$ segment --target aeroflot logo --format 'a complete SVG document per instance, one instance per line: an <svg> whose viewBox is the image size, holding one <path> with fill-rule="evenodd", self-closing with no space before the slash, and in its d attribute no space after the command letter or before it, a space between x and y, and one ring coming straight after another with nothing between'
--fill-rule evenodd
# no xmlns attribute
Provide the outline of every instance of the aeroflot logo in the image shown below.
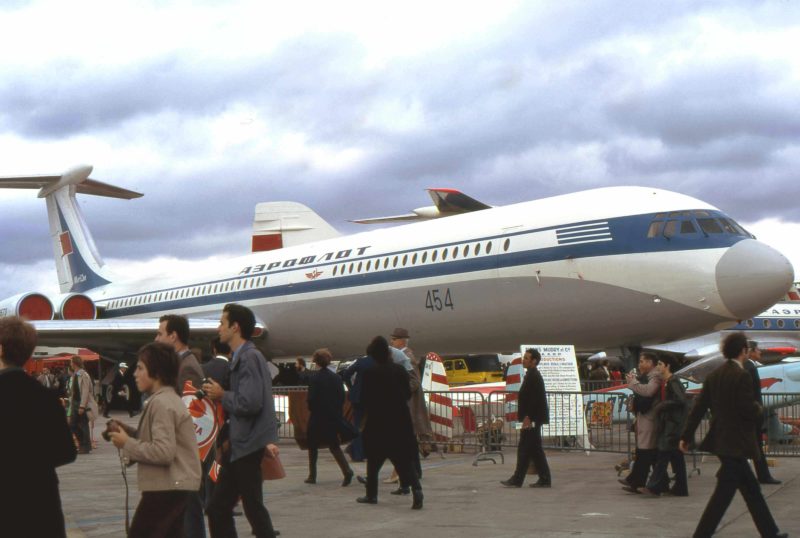
<svg viewBox="0 0 800 538"><path fill-rule="evenodd" d="M363 255L370 246L364 246L353 249L342 250L335 252L329 252L319 256L315 255L306 256L301 258L293 258L252 266L247 266L240 271L239 275L243 275L260 273L297 266L301 266L333 260L346 260L354 256L358 256Z"/></svg>

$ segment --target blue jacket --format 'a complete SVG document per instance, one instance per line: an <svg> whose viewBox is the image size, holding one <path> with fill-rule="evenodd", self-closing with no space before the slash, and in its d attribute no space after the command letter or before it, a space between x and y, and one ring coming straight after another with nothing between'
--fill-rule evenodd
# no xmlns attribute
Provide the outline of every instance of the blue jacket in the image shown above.
<svg viewBox="0 0 800 538"><path fill-rule="evenodd" d="M231 364L230 389L223 394L222 405L228 416L230 427L231 461L234 461L265 447L269 443L278 442L277 425L272 394L272 381L268 371L265 358L251 341L246 341L235 353Z"/></svg>
<svg viewBox="0 0 800 538"><path fill-rule="evenodd" d="M372 357L365 356L358 359L345 370L342 375L345 385L349 388L348 397L352 404L357 405L361 405L361 395L363 383L363 373L376 367L376 363ZM355 373L355 382L351 379Z"/></svg>

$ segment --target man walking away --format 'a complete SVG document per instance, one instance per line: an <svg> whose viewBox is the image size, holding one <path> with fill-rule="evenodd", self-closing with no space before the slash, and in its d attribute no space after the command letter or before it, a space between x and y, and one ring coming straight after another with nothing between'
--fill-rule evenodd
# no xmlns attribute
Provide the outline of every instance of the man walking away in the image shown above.
<svg viewBox="0 0 800 538"><path fill-rule="evenodd" d="M549 424L549 411L543 379L537 368L541 358L539 351L532 348L525 351L523 358L523 366L527 371L519 392L518 401L518 418L522 418L522 424L517 453L517 462L515 471L511 478L500 483L507 487L521 487L529 466L529 462L533 461L539 477L538 481L529 486L536 488L551 488L551 477L546 457L542 445L541 429L543 424Z"/></svg>
<svg viewBox="0 0 800 538"><path fill-rule="evenodd" d="M229 448L222 453L222 466L214 492L207 509L211 538L233 538L237 536L233 516L233 508L240 495L245 513L256 538L274 538L275 534L270 516L263 502L263 486L260 463L266 449L274 456L278 456L277 428L272 391L272 378L268 372L266 360L250 339L255 329L255 317L252 311L238 304L229 304L224 307L218 330L221 342L228 344L233 351L230 379L230 390L226 391L214 380L203 385L203 389L212 400L221 402L229 420Z"/></svg>
<svg viewBox="0 0 800 538"><path fill-rule="evenodd" d="M695 431L707 410L711 410L711 419L707 435L699 446L701 450L712 452L720 459L721 465L717 473L717 483L694 533L694 538L704 538L712 536L734 496L737 489L741 492L760 535L765 538L787 537L787 533L780 533L762 494L757 480L747 461L758 456L756 426L759 422L761 409L754 396L751 377L744 369L744 363L747 357L747 337L742 333L732 333L723 340L721 350L726 362L708 376L690 414L687 424L681 436L680 449L687 453Z"/></svg>
<svg viewBox="0 0 800 538"><path fill-rule="evenodd" d="M763 449L762 436L765 430L764 425L767 419L766 414L763 420L758 422L756 426L756 434L758 443L759 453L758 458L753 460L754 466L759 483L766 484L776 485L782 482L772 477L767 462ZM748 341L748 358L744 363L744 368L751 376L754 395L757 402L763 407L763 401L761 384L756 362L760 362L761 358L761 352L756 341Z"/></svg>

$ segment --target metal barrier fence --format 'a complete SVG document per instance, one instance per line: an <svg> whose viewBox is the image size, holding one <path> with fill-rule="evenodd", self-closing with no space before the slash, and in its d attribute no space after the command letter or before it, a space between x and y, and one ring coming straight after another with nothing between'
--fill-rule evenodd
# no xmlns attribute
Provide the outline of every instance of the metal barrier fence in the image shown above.
<svg viewBox="0 0 800 538"><path fill-rule="evenodd" d="M520 432L516 418L517 392L496 391L486 394L476 391L425 391L435 443L445 452L495 452L517 446ZM635 447L635 436L633 432L633 415L627 410L626 401L629 394L622 392L551 392L547 394L551 423L543 428L544 447L566 450L597 451L629 454ZM764 394L764 405L767 414L768 438L765 451L768 456L800 456L800 393ZM290 415L290 407L294 416L307 417L307 408L303 412L308 387L281 387L273 387L276 413L279 423L279 438L294 439L294 425ZM707 431L708 420L704 418L694 435L698 444Z"/></svg>

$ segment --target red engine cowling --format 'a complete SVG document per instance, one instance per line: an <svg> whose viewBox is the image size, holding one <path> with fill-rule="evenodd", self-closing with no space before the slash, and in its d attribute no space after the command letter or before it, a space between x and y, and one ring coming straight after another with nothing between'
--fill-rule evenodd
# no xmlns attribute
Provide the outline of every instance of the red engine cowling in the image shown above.
<svg viewBox="0 0 800 538"><path fill-rule="evenodd" d="M59 306L57 310L59 319L68 320L92 320L96 319L97 313L97 309L93 300L87 296L82 294L73 293L59 297L56 302Z"/></svg>
<svg viewBox="0 0 800 538"><path fill-rule="evenodd" d="M54 320L55 310L51 301L43 294L31 292L15 295L0 302L0 317L13 316L19 316L31 321L48 320Z"/></svg>

